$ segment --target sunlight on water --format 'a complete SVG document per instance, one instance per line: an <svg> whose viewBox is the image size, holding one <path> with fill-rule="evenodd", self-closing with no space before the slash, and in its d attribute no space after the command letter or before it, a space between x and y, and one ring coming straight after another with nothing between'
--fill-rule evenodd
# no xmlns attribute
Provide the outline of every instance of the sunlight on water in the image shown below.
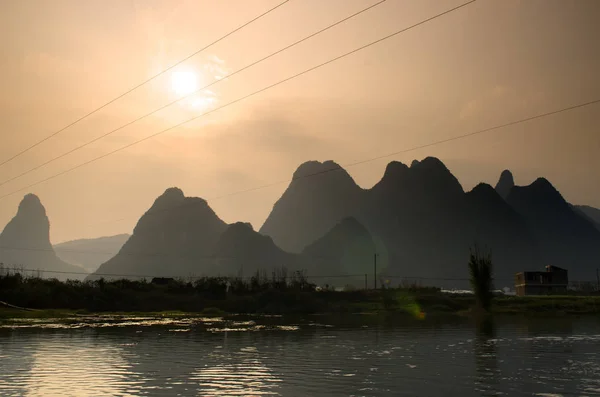
<svg viewBox="0 0 600 397"><path fill-rule="evenodd" d="M455 396L501 395L506 396L600 396L600 320L580 318L552 320L514 318L479 327L468 322L396 321L360 318L347 322L322 317L290 323L279 317L233 318L162 318L140 317L122 318L117 316L92 319L73 318L51 323L44 321L18 321L2 325L0 332L0 396L265 396L269 395L288 396Z"/></svg>

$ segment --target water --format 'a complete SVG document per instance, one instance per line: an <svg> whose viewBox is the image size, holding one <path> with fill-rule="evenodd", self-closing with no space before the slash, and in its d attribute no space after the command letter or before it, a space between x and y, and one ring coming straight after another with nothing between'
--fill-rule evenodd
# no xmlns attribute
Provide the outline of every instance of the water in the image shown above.
<svg viewBox="0 0 600 397"><path fill-rule="evenodd" d="M316 396L585 396L600 395L600 320L593 318L543 319L507 318L479 325L466 321L443 322L378 319L363 316L350 319L331 319L320 317L292 321L281 318L189 319L159 320L144 318L87 320L76 319L67 324L45 323L0 325L0 396L7 396Z"/></svg>

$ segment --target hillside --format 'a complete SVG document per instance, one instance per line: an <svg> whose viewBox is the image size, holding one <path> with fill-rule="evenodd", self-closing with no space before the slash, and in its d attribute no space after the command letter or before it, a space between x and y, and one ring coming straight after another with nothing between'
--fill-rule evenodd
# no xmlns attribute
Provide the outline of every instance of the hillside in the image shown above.
<svg viewBox="0 0 600 397"><path fill-rule="evenodd" d="M63 280L68 279L82 279L83 268L72 265L58 258L50 242L50 223L45 209L37 195L27 194L19 205L17 213L5 227L0 236L0 261L4 268L21 268L35 270L25 272L26 274L57 278Z"/></svg>

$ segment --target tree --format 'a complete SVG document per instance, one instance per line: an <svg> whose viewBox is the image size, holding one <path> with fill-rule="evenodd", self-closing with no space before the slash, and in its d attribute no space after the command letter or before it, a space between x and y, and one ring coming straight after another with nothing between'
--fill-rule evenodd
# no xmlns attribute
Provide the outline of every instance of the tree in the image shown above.
<svg viewBox="0 0 600 397"><path fill-rule="evenodd" d="M486 311L490 309L493 295L492 272L493 268L491 256L491 252L481 252L476 244L470 251L470 259L468 264L470 276L470 282L475 296L477 307Z"/></svg>

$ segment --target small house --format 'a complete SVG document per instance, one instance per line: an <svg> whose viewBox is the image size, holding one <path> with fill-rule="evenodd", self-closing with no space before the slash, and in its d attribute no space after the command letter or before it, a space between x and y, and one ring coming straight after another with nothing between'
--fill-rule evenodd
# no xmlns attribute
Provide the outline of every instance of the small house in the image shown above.
<svg viewBox="0 0 600 397"><path fill-rule="evenodd" d="M151 284L158 285L168 285L174 282L174 278L158 277L156 277L151 280Z"/></svg>
<svg viewBox="0 0 600 397"><path fill-rule="evenodd" d="M568 270L555 266L546 266L546 271L527 271L516 273L515 278L515 288L517 296L536 295L542 295L566 293L568 285Z"/></svg>

